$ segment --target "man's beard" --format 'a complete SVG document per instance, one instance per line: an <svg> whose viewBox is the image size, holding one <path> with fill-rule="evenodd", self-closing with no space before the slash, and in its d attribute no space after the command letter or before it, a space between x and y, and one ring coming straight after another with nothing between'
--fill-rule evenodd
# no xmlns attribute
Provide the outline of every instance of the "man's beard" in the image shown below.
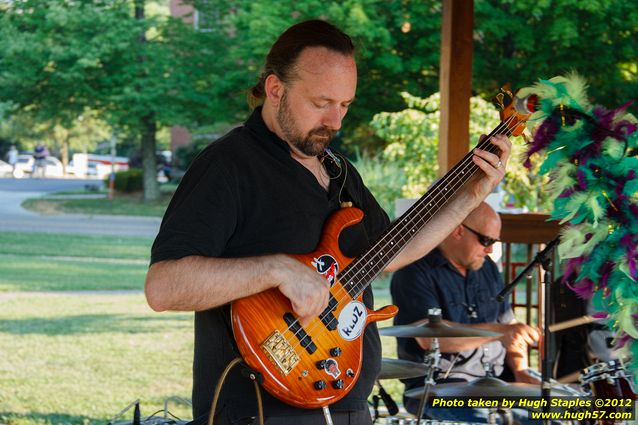
<svg viewBox="0 0 638 425"><path fill-rule="evenodd" d="M286 140L306 156L316 156L322 153L327 147L335 136L337 132L324 126L312 129L304 136L297 128L296 124L287 99L285 90L276 116L278 124L281 129Z"/></svg>
<svg viewBox="0 0 638 425"><path fill-rule="evenodd" d="M475 271L477 271L481 269L484 264L485 260L484 256L481 260L477 260L474 262L470 264L469 263L468 269Z"/></svg>

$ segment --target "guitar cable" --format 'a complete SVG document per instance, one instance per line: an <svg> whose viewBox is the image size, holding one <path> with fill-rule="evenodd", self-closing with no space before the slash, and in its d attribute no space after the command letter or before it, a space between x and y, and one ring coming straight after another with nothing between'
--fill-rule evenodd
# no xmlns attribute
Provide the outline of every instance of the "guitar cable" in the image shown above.
<svg viewBox="0 0 638 425"><path fill-rule="evenodd" d="M234 366L242 362L242 357L236 357L227 365L220 378L216 386L209 416L208 425L213 425L216 408L223 384L227 376ZM260 391L259 386L256 379L253 379L253 382L255 389L258 407L259 423L260 425L264 425L263 405Z"/></svg>

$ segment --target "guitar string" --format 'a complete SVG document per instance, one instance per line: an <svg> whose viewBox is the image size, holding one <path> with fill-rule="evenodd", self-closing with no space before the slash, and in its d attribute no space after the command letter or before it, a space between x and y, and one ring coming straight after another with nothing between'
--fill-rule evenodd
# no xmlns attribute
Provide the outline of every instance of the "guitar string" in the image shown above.
<svg viewBox="0 0 638 425"><path fill-rule="evenodd" d="M451 180L452 186L457 186L452 189L453 194L467 181L463 181L465 173L461 173L462 177L460 178L455 174L450 173L443 177L434 187L419 200L413 209L412 213L417 212L418 209L423 209L423 207L428 207L438 198L445 197L446 194L442 193L431 193L440 186L444 186L447 180ZM364 264L363 260L369 252L374 251L380 243L385 243L384 248L390 243L393 244L393 238L390 238L390 242L385 240L389 236L397 236L390 231L379 239L373 246L369 248L363 256L355 260L355 264L354 267L347 267L344 271L343 276L339 277L339 274L337 277L340 282L351 280L345 278L348 273L354 274L353 278L362 271L354 270L358 264ZM498 132L504 130L507 132L510 131L509 126L515 117L512 116L499 124L486 138L477 145L477 147L481 148L481 146L487 147L486 151L497 150L496 146L490 143L488 143L495 134L502 134ZM338 305L342 301L348 298L353 299L357 297L358 295L353 296L343 283L333 295ZM474 170L468 170L470 177L479 169L472 161L473 154L467 154L465 158L453 168L461 168L468 165L474 165ZM412 220L417 219L417 225L420 225L423 221L423 211L420 211L416 217L407 217L406 220ZM436 204L434 208L430 208L426 213L428 216L434 210L439 210L447 201L440 205ZM312 332L321 324L315 322L307 332ZM292 322L284 332L287 330L292 332L291 327L294 325L299 323L297 318L293 323ZM301 344L301 340L297 338L298 342L294 344L293 349L296 350ZM304 330L302 326L298 331L292 333L295 338L300 332ZM368 279L362 286L356 289L357 291L367 286L369 281ZM338 318L334 317L325 325L327 326L333 323ZM423 202L428 195L435 197L427 202ZM327 314L326 314L318 317L322 323ZM343 290L348 297L344 297L339 294ZM365 272L364 277L370 277L370 272ZM372 275L375 277L383 270L380 270ZM413 237L408 233L409 240ZM404 241L406 236L402 236L402 240ZM427 217L426 223L431 218ZM414 228L412 234L415 235ZM290 345L290 340L286 339ZM312 320L316 322L317 318ZM397 251L394 256L398 255ZM444 191L448 191L447 187ZM414 226L415 223L410 223ZM449 201L450 197L447 198ZM331 310L328 314L332 312Z"/></svg>
<svg viewBox="0 0 638 425"><path fill-rule="evenodd" d="M406 220L410 222L413 231L401 237L401 242L410 241L417 233L414 229L427 223L431 218L432 211L437 211L445 205L451 196L446 197L447 193L454 195L467 180L463 180L466 175L472 176L479 168L472 161L473 154L469 153L454 168L462 168L468 166L474 166L472 170L467 170L467 174L463 171L460 178L455 174L450 173L445 176L427 193L416 203L411 214L420 209L425 209L428 211L418 211L417 217L406 217ZM353 267L346 267L342 276L336 275L339 282L346 281L346 285L342 284L333 295L337 305L341 302L348 299L355 299L370 282L370 277L375 277L383 271L381 269L371 274L363 269L363 265L368 263L367 259L364 261L371 251L375 251L379 244L384 244L383 249L389 244L394 245L394 236L391 230L383 236L360 257L355 259ZM476 147L490 152L499 149L489 142L494 135L501 134L500 131L509 132L510 130L509 124L513 123L515 116L511 116L503 121L484 139ZM308 324L311 326L306 333L312 333L323 321L333 311L330 311L326 314L320 315L317 319L313 319L314 324ZM292 337L297 337L300 332L305 331L303 327L294 332L292 331L291 327L300 323L297 317L285 330L281 331L282 335L288 330L293 333ZM353 278L358 277L359 279L364 278L363 284L352 285L352 281L351 277L345 278L351 274ZM287 337L286 341L292 346L295 351L302 344L298 337L296 343L292 343ZM441 200L436 198L442 198L446 201L441 204L437 204L432 208L432 203ZM444 193L437 191L432 193L441 186L447 185ZM334 316L325 326L331 325L337 318ZM393 254L393 258L388 261L388 263L402 251L400 250ZM353 288L357 292L355 296L350 292ZM433 198L425 202L429 194ZM355 270L361 263L361 270ZM345 288L349 283L352 288L350 289ZM364 276L357 276L363 271ZM388 236L393 236L387 241ZM518 121L517 125L523 121ZM449 191L449 186L453 187ZM379 254L371 254L374 256Z"/></svg>
<svg viewBox="0 0 638 425"><path fill-rule="evenodd" d="M412 232L406 235L404 231L400 241L402 242L406 241L406 236L408 241L412 238L412 235L416 235L417 233L414 228L417 228L426 223L430 218L432 211L437 210L444 206L446 202L451 198L450 196L446 197L448 188L445 188L446 193L435 194L432 199L426 200L426 196L422 197L416 204L413 212L417 212L419 210L416 217L407 217L403 220L407 223L412 225ZM355 261L352 267L349 267L344 270L344 275L339 278L340 282L349 280L346 276L349 272L356 275L361 273L361 271L356 269L370 264L367 257L370 257L370 252L375 250L375 246L372 248L368 249L364 255ZM460 188L457 184L460 180L461 185L466 184L463 180L465 177L465 169L460 174L460 178L456 173L446 180L445 176L437 186L444 186L450 179L452 184L447 186L453 186L452 190L454 193ZM467 170L470 177L478 170L478 166L473 163L471 159L473 155L469 154L454 168L461 169L469 164L474 169ZM495 130L480 143L478 147L487 144L488 151L494 151L498 149L492 144L487 143L490 139L500 131L504 129L509 132L509 127L500 128L503 126L499 125ZM355 291L359 291L355 296L360 295L360 290L369 284L365 282L361 285L351 285ZM379 243L383 242L389 236L397 236L392 234L392 232L388 232L388 234L384 235L379 239ZM436 204L434 208L424 208L427 207L431 207L433 202L438 202L442 196L445 201L445 203ZM506 126L514 120L512 116L509 122L505 121L502 123ZM370 277L370 272L369 268L364 277ZM372 272L373 275L379 273L383 270L379 268L376 272ZM380 254L372 254L372 260L376 256ZM385 247L387 247L388 241L385 242ZM393 244L391 240L389 244ZM398 251L394 255L398 255ZM376 262L372 261L373 265ZM407 215L411 215L409 212ZM427 215L429 217L423 217Z"/></svg>
<svg viewBox="0 0 638 425"><path fill-rule="evenodd" d="M386 247L388 243L393 244L393 238L391 237L389 242L384 240L389 236L396 236L390 231L379 239L363 256L356 260L353 268L347 267L344 271L342 278L337 277L339 281L347 281L350 279L343 279L352 269L355 276L361 271L357 270L354 270L358 264L363 264L367 253L373 251L376 246L384 242ZM479 143L477 147L481 147L483 145L487 145L488 151L498 149L492 144L488 143L490 139L502 129L509 131L508 125L515 119L511 116L508 120L504 121L491 133L484 140ZM443 178L440 182L436 184L436 189L440 186L444 186L447 181L445 180L452 180L453 186L457 186L452 189L452 193L455 193L465 182L463 179L465 174L463 171L461 179L456 175L449 174ZM358 295L353 296L343 283L339 289L335 292L334 297L338 304L345 299L349 298L352 299L356 298ZM461 168L469 164L474 166L473 170L468 170L470 177L477 171L478 167L473 163L471 159L473 155L469 154L454 168ZM417 203L416 207L413 212L415 212L419 209L430 206L435 199L432 199L427 202L423 202L428 195L427 192ZM296 350L301 345L301 341L306 339L304 338L298 338L297 334L304 330L303 327L293 333L293 336L297 337L298 343L294 343L293 349ZM407 217L406 220L412 220L417 219L417 225L423 222L422 213L424 211L420 211L417 217ZM312 333L320 324L314 319L315 323L311 324L311 328L307 332ZM445 200L445 194L436 193L432 194L432 190L428 193L435 198L443 196ZM367 286L370 279L367 279L361 287L356 289L357 291ZM299 323L297 318L293 323L288 326L287 330L291 330L291 326ZM343 297L338 293L343 290L350 297ZM327 326L333 323L338 318L334 317L325 325ZM434 210L440 209L447 201L445 203L435 206ZM323 321L327 314L318 316L322 323ZM364 277L370 277L370 272L365 272ZM373 273L373 278L382 271L382 270L377 271L379 272ZM433 208L431 208L426 212L429 216ZM417 235L413 228L412 234ZM409 240L413 237L408 233ZM400 250L393 254L395 257ZM427 217L426 222L431 218ZM286 339L289 344L290 344L290 340ZM444 189L448 192L448 187ZM403 241L406 236L402 236ZM414 222L410 224L414 226ZM336 299L338 295L340 299ZM460 180L460 185L458 184ZM328 314L332 312L331 310Z"/></svg>

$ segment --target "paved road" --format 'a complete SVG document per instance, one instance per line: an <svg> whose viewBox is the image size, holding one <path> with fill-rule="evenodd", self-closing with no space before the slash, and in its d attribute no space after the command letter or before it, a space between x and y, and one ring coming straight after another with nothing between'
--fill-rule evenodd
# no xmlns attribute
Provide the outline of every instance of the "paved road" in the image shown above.
<svg viewBox="0 0 638 425"><path fill-rule="evenodd" d="M160 218L117 216L73 214L55 215L42 215L25 210L20 205L26 199L40 196L52 192L82 188L87 184L95 184L102 185L101 181L92 180L58 179L0 179L0 231L44 232L55 233L130 236L145 236L154 237L157 233L161 220Z"/></svg>

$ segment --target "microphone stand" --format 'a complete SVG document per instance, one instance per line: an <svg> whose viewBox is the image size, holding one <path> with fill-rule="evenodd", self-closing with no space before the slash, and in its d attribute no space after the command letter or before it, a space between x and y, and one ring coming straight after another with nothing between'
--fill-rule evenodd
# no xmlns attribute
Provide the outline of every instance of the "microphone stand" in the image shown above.
<svg viewBox="0 0 638 425"><path fill-rule="evenodd" d="M509 284L495 297L497 301L502 302L505 298L522 279L530 273L531 269L537 265L541 265L544 272L543 276L544 284L544 303L544 320L541 356L541 374L542 378L541 391L542 398L545 402L543 408L543 412L549 412L551 389L551 373L554 360L554 349L553 335L549 329L549 325L553 323L554 317L550 302L551 292L551 285L553 281L553 256L554 250L560 242L560 236L558 236L547 244L545 248L537 253L533 261ZM543 420L543 424L549 424L549 420Z"/></svg>

